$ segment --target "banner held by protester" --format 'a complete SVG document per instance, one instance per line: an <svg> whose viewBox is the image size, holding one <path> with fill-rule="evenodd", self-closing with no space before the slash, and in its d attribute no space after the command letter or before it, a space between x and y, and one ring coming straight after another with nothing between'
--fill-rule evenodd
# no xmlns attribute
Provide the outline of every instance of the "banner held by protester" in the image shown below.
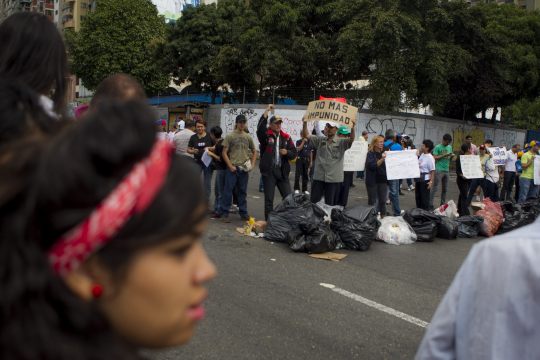
<svg viewBox="0 0 540 360"><path fill-rule="evenodd" d="M387 177L388 180L409 179L420 178L420 173L419 164L416 150L406 150L402 151L387 151L385 160Z"/></svg>
<svg viewBox="0 0 540 360"><path fill-rule="evenodd" d="M484 178L484 174L483 174L480 161L480 157L477 155L460 155L460 159L463 175L467 179L473 179Z"/></svg>
<svg viewBox="0 0 540 360"><path fill-rule="evenodd" d="M534 161L534 185L540 185L540 156L535 156Z"/></svg>
<svg viewBox="0 0 540 360"><path fill-rule="evenodd" d="M506 147L488 147L489 151L492 155L495 166L503 166L506 164L507 156L507 151Z"/></svg>
<svg viewBox="0 0 540 360"><path fill-rule="evenodd" d="M343 171L364 171L368 150L368 143L365 141L354 141L350 149L344 152L344 156Z"/></svg>
<svg viewBox="0 0 540 360"><path fill-rule="evenodd" d="M358 112L358 108L338 101L330 100L320 100L316 101L313 101L309 103L304 120L308 122L315 121L331 121L348 127L352 127L355 125Z"/></svg>

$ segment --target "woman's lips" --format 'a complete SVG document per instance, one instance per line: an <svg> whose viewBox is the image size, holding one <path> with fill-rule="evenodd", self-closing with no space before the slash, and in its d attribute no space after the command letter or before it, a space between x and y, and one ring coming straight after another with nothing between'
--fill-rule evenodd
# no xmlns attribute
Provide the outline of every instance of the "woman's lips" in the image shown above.
<svg viewBox="0 0 540 360"><path fill-rule="evenodd" d="M205 310L202 304L198 304L200 305L193 306L188 309L187 314L187 315L191 320L198 321L202 320L205 316Z"/></svg>

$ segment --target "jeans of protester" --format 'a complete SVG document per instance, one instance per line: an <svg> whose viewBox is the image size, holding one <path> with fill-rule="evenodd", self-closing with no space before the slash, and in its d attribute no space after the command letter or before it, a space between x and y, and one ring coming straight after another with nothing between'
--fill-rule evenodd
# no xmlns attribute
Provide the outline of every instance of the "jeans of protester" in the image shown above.
<svg viewBox="0 0 540 360"><path fill-rule="evenodd" d="M441 192L440 205L446 204L446 196L449 178L449 172L441 171L436 171L433 186L431 190L430 197L430 205L432 209L434 205L434 198L438 191L440 184L442 189Z"/></svg>
<svg viewBox="0 0 540 360"><path fill-rule="evenodd" d="M215 170L216 173L214 185L214 192L215 196L214 211L217 215L222 213L222 198L225 185L226 170Z"/></svg>
<svg viewBox="0 0 540 360"><path fill-rule="evenodd" d="M487 181L483 178L478 178L480 179L472 179L470 184L469 191L467 197L467 208L471 203L473 198L478 187L481 187L485 195L485 181Z"/></svg>
<svg viewBox="0 0 540 360"><path fill-rule="evenodd" d="M415 193L416 207L427 211L430 209L430 190L428 187L428 182L423 180L420 180L416 182L415 187Z"/></svg>
<svg viewBox="0 0 540 360"><path fill-rule="evenodd" d="M263 192L264 190L264 185L262 175L261 175L259 183L259 192Z"/></svg>
<svg viewBox="0 0 540 360"><path fill-rule="evenodd" d="M383 218L386 214L386 202L388 186L387 183L378 183L368 186L366 185L367 192L368 196L368 205L375 206Z"/></svg>
<svg viewBox="0 0 540 360"><path fill-rule="evenodd" d="M203 178L204 189L207 201L211 200L210 199L211 193L211 186L213 170L211 167L207 167L203 165L201 165L201 171Z"/></svg>
<svg viewBox="0 0 540 360"><path fill-rule="evenodd" d="M353 183L354 172L352 171L348 171L344 172L344 180L341 184L338 197L338 205L345 207L347 206L348 202L349 193L350 187Z"/></svg>
<svg viewBox="0 0 540 360"><path fill-rule="evenodd" d="M400 180L389 180L388 183L389 193L389 197L392 204L393 214L393 216L400 216L401 214L400 204L399 199L399 188Z"/></svg>
<svg viewBox="0 0 540 360"><path fill-rule="evenodd" d="M410 188L412 186L413 182L413 180L411 179L406 179L407 185ZM403 179L401 179L399 184L400 185L400 189L403 181Z"/></svg>
<svg viewBox="0 0 540 360"><path fill-rule="evenodd" d="M498 185L486 179L484 183L484 197L489 199L494 202L498 202L499 201L498 192Z"/></svg>
<svg viewBox="0 0 540 360"><path fill-rule="evenodd" d="M515 181L515 188L516 186L514 197L516 203L518 203L519 199L520 187L520 176L516 174Z"/></svg>
<svg viewBox="0 0 540 360"><path fill-rule="evenodd" d="M314 180L312 184L311 199L311 203L318 203L324 197L325 204L333 206L338 205L339 199L339 194L340 188L342 183L328 183L318 180Z"/></svg>
<svg viewBox="0 0 540 360"><path fill-rule="evenodd" d="M264 191L264 206L265 218L267 221L269 213L273 210L273 206L275 191L276 186L279 191L282 198L284 198L292 192L288 177L287 178L279 177L274 174L267 175L263 175Z"/></svg>
<svg viewBox="0 0 540 360"><path fill-rule="evenodd" d="M249 173L237 168L236 172L231 172L229 169L225 170L225 182L222 196L221 211L222 211L221 215L227 216L232 205L233 193L236 187L238 191L238 200L239 214L243 216L248 215L247 206L247 190L249 175Z"/></svg>
<svg viewBox="0 0 540 360"><path fill-rule="evenodd" d="M521 177L519 183L519 198L518 203L522 203L528 200L528 199L535 198L537 195L537 186L534 185L534 180Z"/></svg>
<svg viewBox="0 0 540 360"><path fill-rule="evenodd" d="M301 191L303 192L308 191L309 169L309 160L304 158L299 157L296 161L296 167L294 185L294 190L300 190L300 177L302 180L302 186Z"/></svg>
<svg viewBox="0 0 540 360"><path fill-rule="evenodd" d="M364 171L359 171L358 170L357 175L356 177L362 179L363 181L364 177Z"/></svg>
<svg viewBox="0 0 540 360"><path fill-rule="evenodd" d="M458 207L458 212L460 216L463 216L470 215L469 209L468 207L467 198L471 181L472 180L461 178L463 177L458 176L457 179L457 184L459 191L459 195L457 207Z"/></svg>
<svg viewBox="0 0 540 360"><path fill-rule="evenodd" d="M511 171L506 171L504 172L504 176L503 185L500 194L500 200L502 201L511 200L511 197L512 189L514 185L515 181L516 173Z"/></svg>

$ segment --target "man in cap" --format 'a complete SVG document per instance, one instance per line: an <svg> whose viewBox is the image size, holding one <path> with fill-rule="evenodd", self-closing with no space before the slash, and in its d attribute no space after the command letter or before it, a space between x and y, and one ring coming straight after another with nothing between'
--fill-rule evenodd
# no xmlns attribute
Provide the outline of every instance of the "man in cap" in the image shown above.
<svg viewBox="0 0 540 360"><path fill-rule="evenodd" d="M353 181L354 171L344 171L344 179L340 187L338 198L338 205L345 207L347 206L350 187L353 187ZM349 138L351 131L349 127L343 126L339 126L337 133L338 138Z"/></svg>
<svg viewBox="0 0 540 360"><path fill-rule="evenodd" d="M538 153L540 144L535 141L531 141L530 146L530 150L524 154L521 159L522 173L520 177L519 184L519 198L518 203L522 203L530 199L538 197L538 187L534 183L534 159Z"/></svg>
<svg viewBox="0 0 540 360"><path fill-rule="evenodd" d="M196 126L195 121L191 120L186 120L185 125L185 129L176 133L174 136L173 141L176 150L176 154L177 154L193 158L192 154L188 153L188 147L191 137L195 134L195 130Z"/></svg>
<svg viewBox="0 0 540 360"><path fill-rule="evenodd" d="M221 153L223 160L228 168L225 171L225 180L223 192L221 199L220 210L221 212L214 217L221 217L228 221L228 217L229 211L232 205L233 195L233 191L237 190L238 194L238 202L239 214L242 220L248 220L249 216L247 208L247 198L248 174L255 165L257 152L252 138L245 130L247 126L247 118L243 115L237 115L235 122L235 127L234 131L227 135L222 143L223 149Z"/></svg>
<svg viewBox="0 0 540 360"><path fill-rule="evenodd" d="M283 199L291 193L291 187L289 181L290 166L289 161L297 157L297 150L289 134L285 133L282 129L282 118L274 114L274 105L269 105L261 117L259 121L256 133L260 144L260 150L261 156L259 166L263 181L264 186L265 206L264 204L265 219L268 219L268 215L273 209L273 203L276 186L277 187ZM273 113L269 119L269 112Z"/></svg>
<svg viewBox="0 0 540 360"><path fill-rule="evenodd" d="M344 152L350 148L355 137L354 126L351 130L348 138L340 138L336 136L338 129L338 125L332 122L328 122L325 128L325 136L309 136L310 141L317 152L317 156L315 160L311 199L313 203L319 202L324 195L326 205L338 205L341 184L344 180L343 165ZM303 137L308 137L307 122L303 121Z"/></svg>

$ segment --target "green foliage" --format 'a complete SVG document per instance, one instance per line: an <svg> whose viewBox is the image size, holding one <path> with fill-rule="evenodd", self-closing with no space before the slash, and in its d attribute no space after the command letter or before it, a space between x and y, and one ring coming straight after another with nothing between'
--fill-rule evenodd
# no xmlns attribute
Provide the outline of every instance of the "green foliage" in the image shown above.
<svg viewBox="0 0 540 360"><path fill-rule="evenodd" d="M156 7L148 0L100 0L97 9L84 19L80 32L76 33L66 33L66 38L72 58L72 67L75 74L82 78L86 87L93 90L108 75L120 72L130 74L140 81L147 92L151 94L167 87L170 75L162 68L156 60L156 52L159 45L165 40L165 26L164 19L157 14Z"/></svg>
<svg viewBox="0 0 540 360"><path fill-rule="evenodd" d="M509 122L514 126L519 128L528 129L534 129L536 130L540 128L540 98L533 100L529 100L523 99L518 101L514 104L506 109L504 116L508 118Z"/></svg>
<svg viewBox="0 0 540 360"><path fill-rule="evenodd" d="M168 40L161 50L163 63L179 81L189 80L196 86L214 91L225 84L235 91L241 91L244 87L259 89L261 93L266 89L344 89L344 84L350 81L366 79L370 81L369 92L373 109L394 110L404 106L430 105L439 115L471 118L491 107L507 107L524 98L531 99L540 95L540 12L529 12L512 5L485 4L473 7L462 1L414 0L223 0L216 4L187 10L168 33Z"/></svg>

